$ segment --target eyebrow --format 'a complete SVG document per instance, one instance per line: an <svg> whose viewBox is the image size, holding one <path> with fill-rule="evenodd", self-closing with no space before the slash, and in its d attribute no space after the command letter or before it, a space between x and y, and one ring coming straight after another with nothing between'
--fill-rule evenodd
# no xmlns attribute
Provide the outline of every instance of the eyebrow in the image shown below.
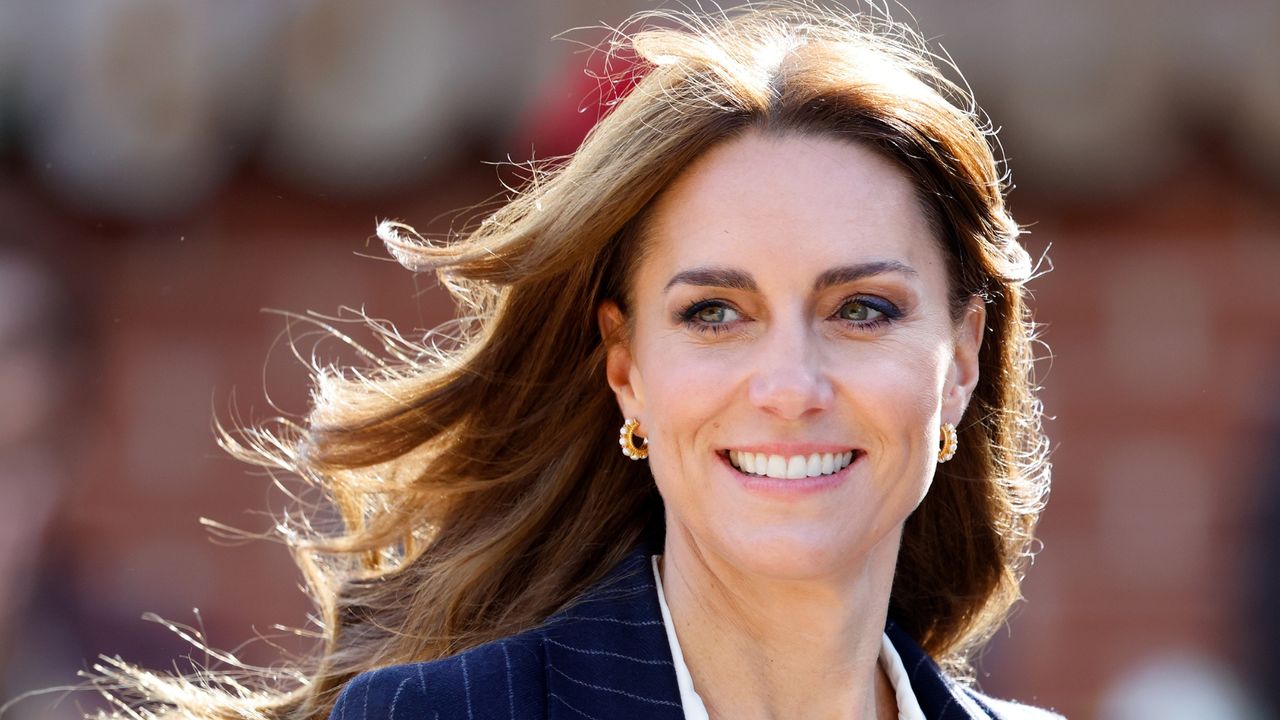
<svg viewBox="0 0 1280 720"><path fill-rule="evenodd" d="M677 284L735 289L757 293L758 287L752 276L747 272L732 268L714 267L699 267L679 272L670 279L664 288L664 294ZM823 272L814 282L813 291L817 292L835 286L882 274L896 273L912 277L918 276L918 272L910 266L896 260L881 260L835 267Z"/></svg>
<svg viewBox="0 0 1280 720"><path fill-rule="evenodd" d="M737 269L722 267L698 267L682 271L672 276L664 288L664 294L677 284L686 284L696 286L715 287L737 289L755 293L758 289L754 280L750 274Z"/></svg>
<svg viewBox="0 0 1280 720"><path fill-rule="evenodd" d="M831 287L878 275L895 273L917 278L918 273L914 268L896 260L881 260L857 264L841 266L823 272L815 281L813 288L815 292Z"/></svg>

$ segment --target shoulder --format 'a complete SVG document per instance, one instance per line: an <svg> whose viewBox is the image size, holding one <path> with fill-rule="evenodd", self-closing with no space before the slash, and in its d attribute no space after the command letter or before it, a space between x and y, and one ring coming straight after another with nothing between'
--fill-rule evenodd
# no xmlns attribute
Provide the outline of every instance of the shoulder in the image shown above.
<svg viewBox="0 0 1280 720"><path fill-rule="evenodd" d="M1065 720L1062 715L1048 710L1007 700L1003 700L990 697L966 687L963 691L992 717L998 720Z"/></svg>
<svg viewBox="0 0 1280 720"><path fill-rule="evenodd" d="M543 717L535 710L545 708L544 663L540 638L532 633L524 633L473 648L456 655L434 661L391 666L362 673L346 684L330 715L330 720L395 720L399 718L432 718L440 720L488 717Z"/></svg>
<svg viewBox="0 0 1280 720"><path fill-rule="evenodd" d="M969 684L952 677L941 669L927 652L900 626L891 619L887 622L885 631L901 658L913 692L919 701L926 716L948 719L979 718L986 720L1062 720L1062 716L1046 710L988 696L978 691Z"/></svg>
<svg viewBox="0 0 1280 720"><path fill-rule="evenodd" d="M610 708L609 718L656 717L679 707L678 692L648 556L638 550L614 567L605 577L563 610L532 629L434 661L385 667L357 675L343 690L330 716L331 720L367 720L485 718L547 718L550 706Z"/></svg>

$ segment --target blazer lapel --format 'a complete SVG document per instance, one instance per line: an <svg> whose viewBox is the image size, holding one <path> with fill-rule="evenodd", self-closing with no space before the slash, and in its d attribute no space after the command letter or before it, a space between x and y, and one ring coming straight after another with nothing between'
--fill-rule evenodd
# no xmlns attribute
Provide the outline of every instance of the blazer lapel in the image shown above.
<svg viewBox="0 0 1280 720"><path fill-rule="evenodd" d="M912 690L919 701L925 717L931 720L960 720L987 719L991 717L956 682L945 676L930 656L904 631L890 619L886 626L886 632L902 660L909 677Z"/></svg>
<svg viewBox="0 0 1280 720"><path fill-rule="evenodd" d="M683 720L683 714L670 649L660 611L647 547L639 547L571 607L551 617L542 629L548 696L548 716L551 720L594 718L601 720Z"/></svg>

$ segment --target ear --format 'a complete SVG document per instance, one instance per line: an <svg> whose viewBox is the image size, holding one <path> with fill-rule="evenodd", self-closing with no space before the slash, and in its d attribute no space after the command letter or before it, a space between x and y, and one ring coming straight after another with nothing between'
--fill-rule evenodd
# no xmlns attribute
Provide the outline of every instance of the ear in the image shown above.
<svg viewBox="0 0 1280 720"><path fill-rule="evenodd" d="M642 385L633 360L627 323L622 311L614 300L604 300L597 309L597 318L601 335L606 348L606 378L617 399L623 417L641 419L641 428L636 434L643 436L643 417L644 401Z"/></svg>
<svg viewBox="0 0 1280 720"><path fill-rule="evenodd" d="M955 327L954 350L942 400L942 421L959 424L979 379L979 353L984 335L986 314L983 300L976 296L971 298L960 321Z"/></svg>

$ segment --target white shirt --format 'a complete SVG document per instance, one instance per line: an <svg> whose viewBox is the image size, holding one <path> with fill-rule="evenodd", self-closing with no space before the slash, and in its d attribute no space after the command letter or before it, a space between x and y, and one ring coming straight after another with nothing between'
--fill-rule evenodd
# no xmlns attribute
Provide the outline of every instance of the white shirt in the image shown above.
<svg viewBox="0 0 1280 720"><path fill-rule="evenodd" d="M709 715L701 698L694 688L692 679L684 660L665 597L659 567L660 555L653 555L652 562L661 612L674 663L685 720L709 720ZM883 635L879 660L881 666L887 674L896 696L899 720L925 720L923 712L910 686L910 681L900 656L887 635Z"/></svg>

